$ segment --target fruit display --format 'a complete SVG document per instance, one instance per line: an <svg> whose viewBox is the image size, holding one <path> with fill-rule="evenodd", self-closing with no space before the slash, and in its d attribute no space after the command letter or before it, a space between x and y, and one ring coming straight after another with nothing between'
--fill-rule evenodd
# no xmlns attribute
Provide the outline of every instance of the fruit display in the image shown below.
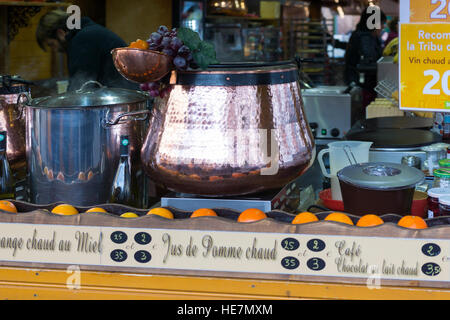
<svg viewBox="0 0 450 320"><path fill-rule="evenodd" d="M261 210L253 208L249 208L249 209L244 210L239 216L237 220L239 222L252 222L260 220L267 218L267 215Z"/></svg>
<svg viewBox="0 0 450 320"><path fill-rule="evenodd" d="M149 210L147 214L148 215L156 215L169 219L174 219L174 217L171 211L165 208L154 208L150 210Z"/></svg>
<svg viewBox="0 0 450 320"><path fill-rule="evenodd" d="M156 32L151 33L147 40L138 39L130 44L129 47L145 50L151 50L163 53L171 58L173 69L183 71L190 69L206 69L210 63L217 63L215 50L213 45L207 42L201 40L199 34L187 28L174 28L170 30L165 26L161 25ZM163 98L172 88L169 83L170 73L165 77L155 82L141 83L140 86L141 90L149 92L150 96Z"/></svg>
<svg viewBox="0 0 450 320"><path fill-rule="evenodd" d="M216 212L214 210L206 208L202 208L195 210L191 215L190 217L193 218L204 216L217 216Z"/></svg>
<svg viewBox="0 0 450 320"><path fill-rule="evenodd" d="M356 225L356 226L363 227L371 227L383 224L385 222L379 216L372 214L369 214L362 216L358 221Z"/></svg>
<svg viewBox="0 0 450 320"><path fill-rule="evenodd" d="M54 207L51 212L55 214L62 215L75 215L79 213L79 212L74 206L67 204L61 204Z"/></svg>
<svg viewBox="0 0 450 320"><path fill-rule="evenodd" d="M354 225L353 221L349 218L349 216L343 213L337 212L333 212L326 216L325 221L333 221L342 223L350 225Z"/></svg>
<svg viewBox="0 0 450 320"><path fill-rule="evenodd" d="M314 222L319 221L318 217L314 214L310 212L302 212L298 214L297 214L295 218L292 220L292 224L300 224Z"/></svg>
<svg viewBox="0 0 450 320"><path fill-rule="evenodd" d="M0 210L6 211L9 212L16 213L18 212L16 207L12 202L5 200L1 200L0 203Z"/></svg>
<svg viewBox="0 0 450 320"><path fill-rule="evenodd" d="M237 211L233 209L219 208L199 208L193 211L186 211L170 207L156 207L149 209L142 209L134 208L118 204L105 204L100 206L90 207L79 207L64 203L60 204L36 205L16 200L2 200L0 203L0 213L19 214L32 212L40 209L54 215L65 216L82 215L87 214L92 215L96 214L124 218L143 218L151 216L157 216L162 219L175 220L208 217L221 217L240 224L242 223L255 222L267 219L278 223L294 225L316 223L336 223L339 225L345 225L357 228L379 227L385 224L390 224L401 228L412 229L425 229L437 226L450 225L450 216L445 216L426 219L408 214L403 216L395 214L385 214L381 215L371 214L366 214L361 217L343 212L331 211L323 211L315 213L307 211L301 212L294 214L278 210L273 210L266 212L256 208L251 208L241 211Z"/></svg>

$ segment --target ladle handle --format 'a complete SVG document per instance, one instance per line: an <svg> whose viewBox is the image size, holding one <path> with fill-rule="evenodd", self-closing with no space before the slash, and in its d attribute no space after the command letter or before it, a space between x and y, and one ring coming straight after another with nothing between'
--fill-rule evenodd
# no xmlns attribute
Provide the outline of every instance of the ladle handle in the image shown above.
<svg viewBox="0 0 450 320"><path fill-rule="evenodd" d="M98 86L99 88L103 88L104 87L100 82L92 80L90 80L86 82L82 85L81 86L77 91L78 92L83 92L88 85L94 84Z"/></svg>
<svg viewBox="0 0 450 320"><path fill-rule="evenodd" d="M347 145L343 147L343 149L349 161L350 165L356 165L357 163L357 161L351 149L351 148ZM353 164L352 162L353 159ZM351 154L351 158L350 156Z"/></svg>
<svg viewBox="0 0 450 320"><path fill-rule="evenodd" d="M17 104L19 113L16 119L17 120L21 119L23 117L24 113L25 105L29 105L31 100L29 93L25 92L21 92L23 93L19 93L17 100ZM23 98L25 98L25 101L23 101Z"/></svg>
<svg viewBox="0 0 450 320"><path fill-rule="evenodd" d="M111 120L106 119L104 120L104 124L109 127L109 126L113 126L118 124L121 119L125 117L133 117L133 120L138 121L144 121L148 119L148 115L152 112L149 110L142 110L138 111L126 112L118 115L115 119ZM140 115L145 115L141 117L135 117Z"/></svg>

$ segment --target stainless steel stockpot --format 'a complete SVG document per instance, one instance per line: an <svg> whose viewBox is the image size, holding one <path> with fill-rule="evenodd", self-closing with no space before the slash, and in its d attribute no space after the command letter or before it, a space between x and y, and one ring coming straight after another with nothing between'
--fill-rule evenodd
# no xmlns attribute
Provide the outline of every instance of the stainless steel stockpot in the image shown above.
<svg viewBox="0 0 450 320"><path fill-rule="evenodd" d="M30 199L32 203L43 204L61 201L75 205L86 206L105 203L109 200L112 182L119 159L119 145L121 136L128 136L130 144L130 157L135 179L141 176L139 152L148 123L148 95L142 92L131 90L105 87L96 82L89 81L76 91L59 95L28 100L24 103L26 115L26 152L29 177ZM132 205L140 207L139 202Z"/></svg>

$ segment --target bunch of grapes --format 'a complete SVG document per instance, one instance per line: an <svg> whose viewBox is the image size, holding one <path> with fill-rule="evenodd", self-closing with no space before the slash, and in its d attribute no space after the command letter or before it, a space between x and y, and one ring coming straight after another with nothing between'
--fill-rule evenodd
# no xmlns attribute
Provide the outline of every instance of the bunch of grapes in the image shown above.
<svg viewBox="0 0 450 320"><path fill-rule="evenodd" d="M149 45L149 50L159 51L166 54L172 58L173 64L177 70L185 70L189 67L195 69L199 67L195 62L191 51L177 36L177 31L175 28L170 30L165 26L160 26L157 31L152 33L147 41ZM160 96L162 98L171 91L171 86L168 81L170 77L166 77L158 81L141 84L141 89L149 92L152 97Z"/></svg>

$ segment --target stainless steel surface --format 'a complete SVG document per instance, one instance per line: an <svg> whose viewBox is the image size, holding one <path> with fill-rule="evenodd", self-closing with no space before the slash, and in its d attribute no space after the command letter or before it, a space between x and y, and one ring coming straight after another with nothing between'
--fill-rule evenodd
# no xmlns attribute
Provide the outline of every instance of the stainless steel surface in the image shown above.
<svg viewBox="0 0 450 320"><path fill-rule="evenodd" d="M173 207L181 210L188 211L194 211L200 208L224 208L233 209L241 212L245 210L250 208L254 208L259 209L265 212L268 212L272 210L271 200L269 199L264 200L238 199L216 199L194 198L162 197L161 200L161 207Z"/></svg>
<svg viewBox="0 0 450 320"><path fill-rule="evenodd" d="M398 83L399 81L399 71L398 64L393 62L393 57L388 56L390 57L382 57L378 60L377 67L377 76L378 82L380 82L384 80L387 80L393 83Z"/></svg>
<svg viewBox="0 0 450 320"><path fill-rule="evenodd" d="M151 179L163 184L169 189L179 192L213 196L241 195L281 187L303 174L311 165L315 157L315 144L304 114L300 89L297 81L276 84L244 85L175 85L169 96L163 100L159 99L155 103L148 133L142 151L142 158L145 170ZM232 81L237 78L241 81L250 81L259 74L275 73L279 71L296 69L295 64L284 67L278 66L234 71L228 70L228 75L223 78ZM224 70L208 70L203 73L214 76L224 74Z"/></svg>
<svg viewBox="0 0 450 320"><path fill-rule="evenodd" d="M167 55L161 52L150 50L145 50L134 48L128 48L116 48L111 51L114 64L118 72L127 79L134 82L141 83L156 81L164 77L170 70L172 65L171 58Z"/></svg>
<svg viewBox="0 0 450 320"><path fill-rule="evenodd" d="M340 139L344 137L346 133L350 130L355 119L356 111L359 107L361 102L359 94L359 89L355 88L348 93L343 93L348 87L332 86L323 86L314 88L302 90L302 95L304 103L304 109L309 123L313 131L315 138L322 139Z"/></svg>
<svg viewBox="0 0 450 320"><path fill-rule="evenodd" d="M369 150L369 162L386 162L401 163L401 159L406 156L414 156L419 158L422 164L426 159L426 153L420 150L420 148L415 150L395 150L391 151Z"/></svg>
<svg viewBox="0 0 450 320"><path fill-rule="evenodd" d="M414 156L412 155L402 156L401 162L402 164L417 168L417 169L421 169L421 161L420 157Z"/></svg>
<svg viewBox="0 0 450 320"><path fill-rule="evenodd" d="M77 106L71 107L65 104L64 96L60 95L63 106L58 108L57 101L51 106L46 103L40 106L39 102L32 101L26 105L26 141L29 177L30 197L32 203L45 204L61 201L76 205L94 205L108 202L114 173L118 165L120 136L125 135L129 136L131 163L136 168L140 168L140 159L139 154L142 144L142 140L147 128L145 121L138 121L133 117L128 117L128 121L117 119L125 113L133 114L147 111L146 95L142 95L141 101L100 106L92 105ZM94 89L78 92L79 100L83 100L83 96L87 97L95 95L95 91L106 92L105 88ZM106 125L107 121L111 121L117 125ZM110 101L115 101L112 93ZM51 101L50 98L39 101Z"/></svg>

